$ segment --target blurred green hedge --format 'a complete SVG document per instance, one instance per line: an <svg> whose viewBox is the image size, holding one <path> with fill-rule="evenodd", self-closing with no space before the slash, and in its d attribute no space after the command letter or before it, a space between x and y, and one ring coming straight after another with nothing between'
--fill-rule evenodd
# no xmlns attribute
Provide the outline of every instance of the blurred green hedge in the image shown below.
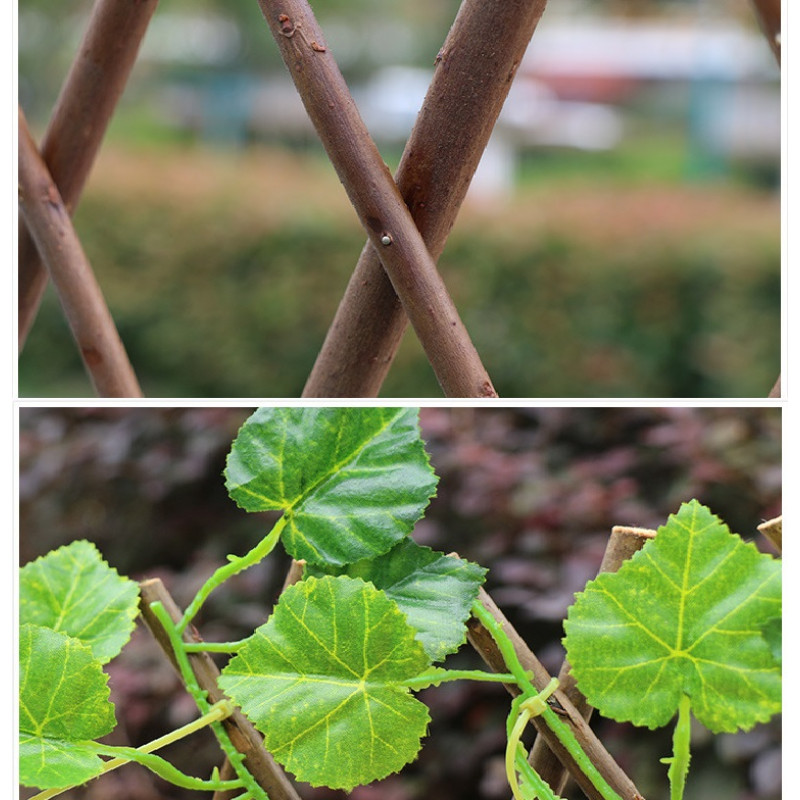
<svg viewBox="0 0 800 800"><path fill-rule="evenodd" d="M572 236L564 225L526 236L519 226L457 224L439 265L501 397L764 397L780 371L780 244L773 231L737 236L736 229L688 237L639 231L634 222L613 247L602 247L582 234L578 219ZM80 207L75 221L147 397L299 397L364 240L357 226L309 212L273 225L259 225L229 201L183 204L169 200L167 191L163 202L140 202L123 194L89 193ZM53 295L49 291L19 363L20 396L90 396L92 392ZM438 397L442 394L414 336L407 335L382 395L401 397Z"/></svg>

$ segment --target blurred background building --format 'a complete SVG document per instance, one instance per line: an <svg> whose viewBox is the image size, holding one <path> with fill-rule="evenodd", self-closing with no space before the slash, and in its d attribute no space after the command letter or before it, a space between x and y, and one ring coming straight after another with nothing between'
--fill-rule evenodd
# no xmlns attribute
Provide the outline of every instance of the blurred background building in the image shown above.
<svg viewBox="0 0 800 800"><path fill-rule="evenodd" d="M716 173L735 163L747 163L777 178L780 149L780 88L778 68L747 4L698 0L603 4L586 0L571 0L548 7L513 85L477 183L481 190L511 190L522 154L544 148L607 150L620 147L649 127L651 132L683 130L689 151L688 175ZM299 147L315 141L315 135L284 66L280 63L256 4L174 0L161 6L151 24L127 100L152 125L215 144L239 145L261 141ZM366 123L380 146L403 147L433 74L432 54L443 39L458 4L440 1L433 10L421 4L342 0L317 9L338 62L348 78ZM74 2L66 13L63 4L49 0L22 0L19 11L22 104L42 120L48 113L66 60L73 53L91 2Z"/></svg>

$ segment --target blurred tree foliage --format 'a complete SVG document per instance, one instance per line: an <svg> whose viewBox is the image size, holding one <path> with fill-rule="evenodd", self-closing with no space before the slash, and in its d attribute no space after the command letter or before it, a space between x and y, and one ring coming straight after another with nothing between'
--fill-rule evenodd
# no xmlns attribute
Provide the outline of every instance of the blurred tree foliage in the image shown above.
<svg viewBox="0 0 800 800"><path fill-rule="evenodd" d="M656 527L685 500L696 497L725 519L735 531L769 551L755 525L781 513L781 409L729 407L714 408L427 408L421 414L422 433L441 482L426 517L414 531L416 541L447 552L455 551L490 568L487 588L552 673L563 658L561 621L573 595L596 573L611 526L618 524ZM241 553L270 528L268 518L239 511L226 495L221 474L232 438L251 408L21 408L20 413L20 554L23 562L76 538L92 539L115 567L135 578L161 576L179 603L185 604L208 574L231 552ZM508 700L502 688L464 682L426 691L434 722L420 758L399 775L354 791L350 800L507 800L502 764L504 719ZM781 732L778 720L744 734L711 738L700 729L693 734L693 767L686 800L779 800ZM124 657L111 665L111 684L125 743L140 744L189 719L193 713L172 672L144 631L138 630ZM288 564L276 554L213 594L197 624L207 640L237 639L262 622L279 591ZM670 751L669 731L649 732L595 719L601 737L649 800L667 798L665 768L657 760ZM67 795L67 800L188 800L199 795L174 791L137 768L128 767ZM169 752L184 770L205 775L219 760L219 752L208 738L194 737ZM304 800L344 800L345 794L299 787ZM477 656L468 647L454 659L453 666L478 666ZM573 789L565 796L577 800L582 795Z"/></svg>
<svg viewBox="0 0 800 800"><path fill-rule="evenodd" d="M769 201L764 196L688 189L643 191L618 189L599 185L520 198L494 215L471 217L457 224L439 265L501 397L766 397L780 369L780 246ZM146 395L156 397L292 397L300 394L363 243L363 235L340 195L330 201L316 196L321 183L340 193L324 170L299 171L293 159L212 163L200 153L188 156L183 170L170 171L165 159L139 169L135 152L129 160L141 174L153 174L146 191L136 187L133 178L106 178L106 189L85 195L75 220ZM53 293L47 296L18 366L21 396L86 396L92 393ZM414 335L409 334L385 385L384 396L437 397L441 392Z"/></svg>

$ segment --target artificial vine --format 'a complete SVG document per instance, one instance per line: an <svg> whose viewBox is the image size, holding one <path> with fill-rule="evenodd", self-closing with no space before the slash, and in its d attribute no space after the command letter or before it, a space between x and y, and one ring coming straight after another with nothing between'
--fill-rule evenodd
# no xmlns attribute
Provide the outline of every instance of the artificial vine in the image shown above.
<svg viewBox="0 0 800 800"><path fill-rule="evenodd" d="M611 787L552 704L558 681L537 687L520 662L508 634L477 597L486 572L481 566L416 545L409 535L435 493L437 481L419 433L417 412L411 409L259 409L242 427L229 454L225 474L229 495L246 511L281 510L276 525L243 556L231 556L203 585L177 623L158 601L148 607L164 630L180 674L201 715L197 722L139 749L111 747L96 742L116 725L103 665L119 653L132 632L139 601L137 585L116 573L89 542L77 541L23 567L20 580L20 774L23 785L39 787L42 800L133 760L179 786L210 791L236 790L239 800L268 800L267 792L249 771L221 721L238 706L262 734L272 757L303 782L348 790L396 772L416 757L431 719L414 692L451 680L499 681L516 688L507 721L506 773L515 800L559 800L530 764L520 737L532 718L542 718L603 800L625 800ZM780 624L781 564L734 534L698 501L684 504L649 543L615 573L602 574L578 594L565 622L565 647L580 689L603 715L652 728L666 724L677 714L673 754L666 758L672 800L682 799L689 767L691 714L713 732L743 730L778 713L781 706ZM211 593L227 579L264 559L279 543L305 566L302 580L285 590L266 622L244 641L211 643L188 641L187 630ZM204 726L211 726L236 777L223 781L216 769L207 780L183 774L153 751ZM464 643L470 614L487 628L504 658L506 673L438 667ZM189 656L204 650L231 654L217 683L228 699L214 704L195 678Z"/></svg>

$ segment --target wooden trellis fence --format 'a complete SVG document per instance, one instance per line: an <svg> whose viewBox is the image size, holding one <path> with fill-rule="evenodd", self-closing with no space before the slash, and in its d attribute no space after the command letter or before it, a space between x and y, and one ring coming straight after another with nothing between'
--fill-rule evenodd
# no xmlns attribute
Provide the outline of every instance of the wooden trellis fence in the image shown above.
<svg viewBox="0 0 800 800"><path fill-rule="evenodd" d="M375 397L390 367L409 320L447 397L493 397L497 394L435 266L524 54L545 8L546 0L464 0L436 61L434 77L394 178L389 172L367 130L306 0L257 0L309 114L365 230L368 238L303 392L304 397ZM158 0L97 0L83 41L67 77L39 149L35 146L20 108L19 137L19 267L18 344L23 347L47 283L51 278L97 394L109 397L141 397L138 381L70 220ZM751 0L776 59L780 62L780 0ZM781 396L779 379L769 396Z"/></svg>

